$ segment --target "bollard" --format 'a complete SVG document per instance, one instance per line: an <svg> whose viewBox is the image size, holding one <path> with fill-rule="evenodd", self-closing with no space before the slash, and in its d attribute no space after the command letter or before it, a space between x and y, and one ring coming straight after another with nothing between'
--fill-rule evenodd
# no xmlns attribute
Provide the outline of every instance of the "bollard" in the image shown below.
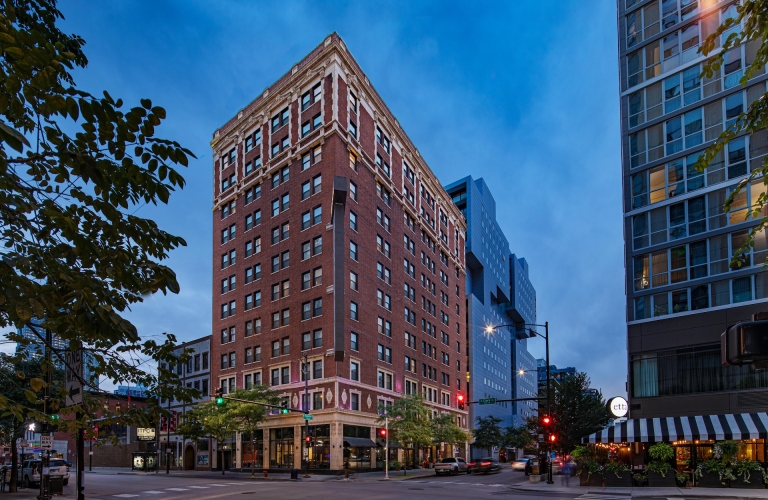
<svg viewBox="0 0 768 500"><path fill-rule="evenodd" d="M268 470L264 469L266 470L263 470L263 474L266 479L268 476Z"/></svg>

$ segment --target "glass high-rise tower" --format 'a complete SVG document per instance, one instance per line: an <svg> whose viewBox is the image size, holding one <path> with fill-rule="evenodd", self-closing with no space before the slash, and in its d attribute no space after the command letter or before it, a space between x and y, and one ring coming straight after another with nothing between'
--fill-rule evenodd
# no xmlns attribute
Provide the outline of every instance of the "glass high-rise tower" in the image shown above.
<svg viewBox="0 0 768 500"><path fill-rule="evenodd" d="M757 412L768 403L768 372L750 367L721 366L720 335L731 323L750 319L753 313L768 310L768 273L763 272L768 246L764 232L757 235L754 246L735 265L730 261L759 219L751 218L749 208L765 189L762 180L745 185L734 200L729 214L722 208L730 193L761 164L768 149L768 132L737 136L703 173L693 167L700 155L754 101L765 93L767 76L763 67L743 86L739 83L756 54L760 42L751 42L728 51L723 66L710 77L701 75L705 59L698 51L702 43L724 20L737 16L736 2L712 0L618 0L623 198L627 310L628 386L632 418Z"/></svg>

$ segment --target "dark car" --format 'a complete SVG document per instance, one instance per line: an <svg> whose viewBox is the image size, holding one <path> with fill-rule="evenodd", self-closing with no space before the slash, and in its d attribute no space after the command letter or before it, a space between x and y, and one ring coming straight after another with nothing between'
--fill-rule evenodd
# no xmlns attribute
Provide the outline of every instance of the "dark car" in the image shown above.
<svg viewBox="0 0 768 500"><path fill-rule="evenodd" d="M502 469L498 461L490 457L478 459L473 461L468 464L468 473L481 473L498 472Z"/></svg>

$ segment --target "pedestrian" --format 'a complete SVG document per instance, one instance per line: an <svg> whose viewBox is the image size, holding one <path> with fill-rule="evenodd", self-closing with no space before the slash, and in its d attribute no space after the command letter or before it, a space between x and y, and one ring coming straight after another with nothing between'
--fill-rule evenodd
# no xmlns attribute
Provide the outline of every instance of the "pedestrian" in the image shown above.
<svg viewBox="0 0 768 500"><path fill-rule="evenodd" d="M573 470L573 464L570 462L565 462L561 470L561 474L564 476L561 479L561 485L563 482L565 486L570 486L570 478L572 474Z"/></svg>

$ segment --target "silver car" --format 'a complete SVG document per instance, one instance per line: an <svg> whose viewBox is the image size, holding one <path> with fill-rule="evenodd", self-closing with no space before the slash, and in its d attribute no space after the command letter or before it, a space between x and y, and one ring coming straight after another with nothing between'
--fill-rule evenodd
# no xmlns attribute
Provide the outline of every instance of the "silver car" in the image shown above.
<svg viewBox="0 0 768 500"><path fill-rule="evenodd" d="M450 457L442 459L439 463L434 465L435 474L438 475L444 474L457 475L462 472L468 472L468 466L464 459L459 457Z"/></svg>
<svg viewBox="0 0 768 500"><path fill-rule="evenodd" d="M38 485L41 478L40 474L42 470L42 462L39 458L34 460L25 460L18 472L18 480L24 484L29 486ZM50 466L49 475L53 478L62 478L64 486L68 484L69 476L69 469L63 459L50 459Z"/></svg>

